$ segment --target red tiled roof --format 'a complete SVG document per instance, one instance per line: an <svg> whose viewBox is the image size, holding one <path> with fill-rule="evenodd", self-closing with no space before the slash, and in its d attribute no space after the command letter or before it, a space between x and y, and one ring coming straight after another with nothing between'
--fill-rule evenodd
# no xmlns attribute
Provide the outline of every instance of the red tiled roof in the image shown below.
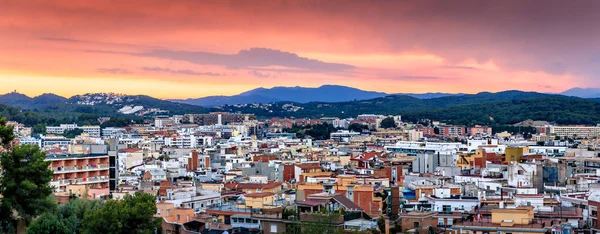
<svg viewBox="0 0 600 234"><path fill-rule="evenodd" d="M357 156L352 158L352 160L359 160L364 161L373 159L375 157L382 157L384 154L384 152L367 152L360 154Z"/></svg>
<svg viewBox="0 0 600 234"><path fill-rule="evenodd" d="M127 153L131 153L140 151L142 149L136 148L126 148L128 149L123 149L119 150L120 152Z"/></svg>
<svg viewBox="0 0 600 234"><path fill-rule="evenodd" d="M304 163L302 164L296 164L296 166L302 169L307 169L322 168L320 165L321 164L315 163Z"/></svg>
<svg viewBox="0 0 600 234"><path fill-rule="evenodd" d="M304 206L309 206L313 207L315 206L324 205L328 203L328 201L324 200L308 200L304 201L300 201L296 202L296 204Z"/></svg>
<svg viewBox="0 0 600 234"><path fill-rule="evenodd" d="M271 192L262 192L260 193L252 193L244 195L246 197L256 198L272 196L276 194L273 193Z"/></svg>
<svg viewBox="0 0 600 234"><path fill-rule="evenodd" d="M334 200L341 204L349 210L362 210L362 208L352 201L346 197L340 194L336 194L334 197Z"/></svg>

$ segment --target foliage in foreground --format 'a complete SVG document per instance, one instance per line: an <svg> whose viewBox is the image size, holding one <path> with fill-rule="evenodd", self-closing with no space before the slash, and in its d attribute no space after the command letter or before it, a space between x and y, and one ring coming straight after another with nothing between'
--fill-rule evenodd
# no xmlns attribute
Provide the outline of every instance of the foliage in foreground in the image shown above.
<svg viewBox="0 0 600 234"><path fill-rule="evenodd" d="M126 195L123 200L93 200L73 199L69 203L59 206L57 210L45 213L30 224L27 231L28 234L54 233L62 234L73 233L123 233L153 233L158 226L153 217L156 211L155 199L152 195L138 192L134 196Z"/></svg>
<svg viewBox="0 0 600 234"><path fill-rule="evenodd" d="M14 137L12 131L12 127L7 127L5 119L0 119L0 138L2 143L0 161L3 170L0 179L0 193L2 196L0 199L0 233L9 233L16 232L20 222L24 222L26 224L39 215L55 207L55 201L51 198L52 190L50 183L53 173L49 168L50 161L45 161L45 153L40 150L38 146L26 145L13 147L10 142Z"/></svg>

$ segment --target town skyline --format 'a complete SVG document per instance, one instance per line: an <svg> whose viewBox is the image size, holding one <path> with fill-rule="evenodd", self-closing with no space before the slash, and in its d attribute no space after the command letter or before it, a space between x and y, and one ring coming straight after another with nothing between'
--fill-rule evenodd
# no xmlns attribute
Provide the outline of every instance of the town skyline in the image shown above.
<svg viewBox="0 0 600 234"><path fill-rule="evenodd" d="M7 1L0 12L0 53L8 56L0 57L0 94L15 90L28 95L47 93L69 96L85 93L110 92L129 94L145 94L164 99L199 97L218 95L233 95L259 87L292 86L315 87L327 84L334 84L387 93L476 93L482 91L518 90L556 93L575 87L600 87L598 76L599 51L594 42L600 40L600 34L596 30L600 17L594 10L599 3L594 1L581 1L576 4L557 1L507 1L502 8L476 1L454 1L450 3L435 1L380 1L376 4L330 1L317 7L309 3L267 1L260 4L222 1L210 2L172 2L148 1L143 4L97 2L91 3L56 1L37 3L25 1Z"/></svg>

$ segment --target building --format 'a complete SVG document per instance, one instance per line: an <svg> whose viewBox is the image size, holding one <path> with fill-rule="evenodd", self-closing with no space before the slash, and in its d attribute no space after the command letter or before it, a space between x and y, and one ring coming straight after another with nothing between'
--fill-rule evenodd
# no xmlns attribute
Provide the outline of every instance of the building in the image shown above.
<svg viewBox="0 0 600 234"><path fill-rule="evenodd" d="M520 162L522 157L529 152L529 151L527 147L507 147L506 150L504 162Z"/></svg>
<svg viewBox="0 0 600 234"><path fill-rule="evenodd" d="M368 184L362 184L358 183L357 177L353 175L339 175L334 181L316 182L302 182L298 184L296 197L298 201L306 200L310 195L323 193L334 194L340 194L356 204L367 214L372 217L379 217L384 212L383 207L386 202L382 198L382 194L386 192L382 189L384 188Z"/></svg>
<svg viewBox="0 0 600 234"><path fill-rule="evenodd" d="M154 127L157 128L163 128L172 126L174 123L173 119L169 118L156 117L154 121Z"/></svg>
<svg viewBox="0 0 600 234"><path fill-rule="evenodd" d="M473 136L490 136L493 134L492 129L492 127L476 125L476 126L468 128L468 135Z"/></svg>
<svg viewBox="0 0 600 234"><path fill-rule="evenodd" d="M53 177L51 184L57 192L68 192L66 189L68 185L89 185L89 188L96 189L106 189L108 195L109 183L109 155L80 155L58 154L48 154L46 157L46 161L51 161L50 168L53 172Z"/></svg>
<svg viewBox="0 0 600 234"><path fill-rule="evenodd" d="M46 126L46 133L51 134L56 134L61 135L68 131L69 131L76 129L82 129L84 134L88 134L90 137L94 137L99 138L101 135L101 130L100 126L81 126L81 127L76 124L62 124L59 126Z"/></svg>
<svg viewBox="0 0 600 234"><path fill-rule="evenodd" d="M438 127L439 131L440 132L438 133L444 137L450 137L465 136L466 134L466 128L463 126L446 125L442 125Z"/></svg>
<svg viewBox="0 0 600 234"><path fill-rule="evenodd" d="M224 112L212 112L208 114L186 114L183 119L187 119L190 123L194 123L200 125L226 125L232 123L241 123L252 120L256 120L256 116L253 114L239 114Z"/></svg>
<svg viewBox="0 0 600 234"><path fill-rule="evenodd" d="M127 131L123 128L107 127L109 128L106 128L102 129L102 136L105 138L116 138L121 136Z"/></svg>
<svg viewBox="0 0 600 234"><path fill-rule="evenodd" d="M588 138L586 139L598 138L600 131L600 126L550 126L548 131L550 135L557 136L563 138Z"/></svg>
<svg viewBox="0 0 600 234"><path fill-rule="evenodd" d="M455 223L450 229L464 233L540 233L554 233L560 229L560 233L567 234L573 233L573 227L568 223L563 223L559 220L549 219L534 218L534 207L523 206L514 208L494 209L491 210L491 217L482 217L481 215L477 215L473 220L467 220Z"/></svg>
<svg viewBox="0 0 600 234"><path fill-rule="evenodd" d="M83 126L78 128L81 129L82 129L84 134L88 134L90 137L94 137L97 138L101 137L101 127L96 125L97 126Z"/></svg>
<svg viewBox="0 0 600 234"><path fill-rule="evenodd" d="M339 142L349 142L351 138L356 136L360 136L361 133L357 132L350 131L346 130L340 130L342 131L332 132L330 135L330 139Z"/></svg>
<svg viewBox="0 0 600 234"><path fill-rule="evenodd" d="M425 153L427 154L418 154L414 160L412 165L413 167L412 171L423 173L434 173L437 167L444 166L455 166L458 156L450 154L443 154L439 153L435 154Z"/></svg>

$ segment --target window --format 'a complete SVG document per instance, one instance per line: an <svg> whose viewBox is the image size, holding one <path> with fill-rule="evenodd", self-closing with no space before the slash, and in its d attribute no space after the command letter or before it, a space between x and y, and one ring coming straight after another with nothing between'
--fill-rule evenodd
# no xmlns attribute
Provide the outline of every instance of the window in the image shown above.
<svg viewBox="0 0 600 234"><path fill-rule="evenodd" d="M177 219L179 222L180 218L180 215L177 215Z"/></svg>
<svg viewBox="0 0 600 234"><path fill-rule="evenodd" d="M238 222L238 218L231 218L232 222L237 223Z"/></svg>
<svg viewBox="0 0 600 234"><path fill-rule="evenodd" d="M419 228L419 222L414 222L414 226L415 230L417 228Z"/></svg>
<svg viewBox="0 0 600 234"><path fill-rule="evenodd" d="M445 213L451 213L451 206L449 205L443 205L442 207L442 211Z"/></svg>
<svg viewBox="0 0 600 234"><path fill-rule="evenodd" d="M254 224L258 224L258 220L252 220L253 225Z"/></svg>
<svg viewBox="0 0 600 234"><path fill-rule="evenodd" d="M279 232L277 230L277 225L273 224L271 224L270 227L270 232L275 233Z"/></svg>

